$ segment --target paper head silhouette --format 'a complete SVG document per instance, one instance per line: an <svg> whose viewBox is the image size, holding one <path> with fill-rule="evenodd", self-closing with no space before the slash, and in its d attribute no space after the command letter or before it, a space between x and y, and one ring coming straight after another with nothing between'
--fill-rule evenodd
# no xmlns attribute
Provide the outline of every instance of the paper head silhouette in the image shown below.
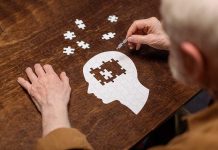
<svg viewBox="0 0 218 150"><path fill-rule="evenodd" d="M139 82L136 68L133 62L129 57L124 54L120 52L114 51L109 51L98 54L90 59L83 67L83 72L85 79L88 83L88 94L94 94L97 98L102 99L103 103L107 104L113 101L118 100L122 104L126 106L130 109L136 114L138 114L145 104L147 100L149 92L149 89L146 88Z"/></svg>

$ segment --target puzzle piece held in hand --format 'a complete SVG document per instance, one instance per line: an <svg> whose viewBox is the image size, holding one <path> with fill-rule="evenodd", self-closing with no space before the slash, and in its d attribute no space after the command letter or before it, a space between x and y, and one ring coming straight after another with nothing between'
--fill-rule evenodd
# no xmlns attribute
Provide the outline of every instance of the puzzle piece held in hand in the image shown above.
<svg viewBox="0 0 218 150"><path fill-rule="evenodd" d="M77 45L83 49L89 49L90 47L90 45L89 44L84 42L85 41L77 41Z"/></svg>
<svg viewBox="0 0 218 150"><path fill-rule="evenodd" d="M124 44L126 44L128 40L126 39L125 39L118 45L119 46L115 49L118 50L122 48Z"/></svg>
<svg viewBox="0 0 218 150"><path fill-rule="evenodd" d="M74 54L75 49L69 46L64 48L63 49L63 53L68 54L66 55Z"/></svg>
<svg viewBox="0 0 218 150"><path fill-rule="evenodd" d="M78 27L80 29L84 30L86 26L82 20L76 19L75 23Z"/></svg>
<svg viewBox="0 0 218 150"><path fill-rule="evenodd" d="M113 22L111 23L116 22L118 21L118 17L114 15L112 15L108 17L108 21Z"/></svg>
<svg viewBox="0 0 218 150"><path fill-rule="evenodd" d="M71 40L76 37L75 33L70 31L66 31L68 32L64 33L64 38L67 40Z"/></svg>
<svg viewBox="0 0 218 150"><path fill-rule="evenodd" d="M110 33L104 34L102 35L102 39L107 40L111 39L115 37L116 33L108 32Z"/></svg>

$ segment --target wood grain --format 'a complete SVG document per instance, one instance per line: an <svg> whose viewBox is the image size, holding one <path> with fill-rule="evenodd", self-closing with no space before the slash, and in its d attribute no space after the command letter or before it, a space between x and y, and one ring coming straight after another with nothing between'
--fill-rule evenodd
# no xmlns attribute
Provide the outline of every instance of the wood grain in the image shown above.
<svg viewBox="0 0 218 150"><path fill-rule="evenodd" d="M72 93L69 111L70 119L73 127L77 128L87 135L89 141L95 149L114 150L127 149L136 143L143 137L159 125L182 105L190 99L198 90L196 87L185 87L179 84L172 79L167 63L167 54L161 50L160 52L148 47L143 47L141 51L135 52L130 51L126 46L120 50L130 57L134 62L137 68L140 82L145 86L150 89L150 93L148 101L146 105L138 115L133 114L130 110L116 101L106 105L100 100L93 95L88 95L87 90L88 84L85 82L82 71L83 65L93 56L103 51L114 50L117 46L125 37L126 32L131 23L137 19L147 18L153 16L159 17L159 0L118 0L120 1L112 0L108 1L102 0L91 1L87 0L0 0L0 24L2 31L0 38L0 149L5 150L27 150L32 149L36 141L41 135L41 117L35 108L25 91L20 87L16 81L17 77L21 76L25 76L24 71L27 66L33 67L35 63L47 64L48 63L52 65L58 73L65 70L70 79L72 89ZM77 47L75 40L69 42L63 39L63 33L68 30L73 30L77 35L77 40L84 40L91 44L91 49L87 50L83 50ZM115 38L109 41L105 41L101 40L101 35L109 31L118 33ZM86 30L82 31L75 26L74 22L76 18L84 20L87 26ZM63 54L62 49L66 46L71 46L76 48L75 54L70 56ZM107 22L107 17L112 14L119 16L119 22L114 24Z"/></svg>

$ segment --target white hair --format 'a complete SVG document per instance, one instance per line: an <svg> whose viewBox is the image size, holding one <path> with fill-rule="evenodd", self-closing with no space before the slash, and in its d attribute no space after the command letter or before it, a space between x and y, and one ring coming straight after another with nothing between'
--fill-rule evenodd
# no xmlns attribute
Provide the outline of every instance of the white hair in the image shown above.
<svg viewBox="0 0 218 150"><path fill-rule="evenodd" d="M213 56L217 58L218 54L218 0L162 0L161 12L162 14L164 27L170 38L174 44L178 44L184 41L192 42L196 46L206 55Z"/></svg>

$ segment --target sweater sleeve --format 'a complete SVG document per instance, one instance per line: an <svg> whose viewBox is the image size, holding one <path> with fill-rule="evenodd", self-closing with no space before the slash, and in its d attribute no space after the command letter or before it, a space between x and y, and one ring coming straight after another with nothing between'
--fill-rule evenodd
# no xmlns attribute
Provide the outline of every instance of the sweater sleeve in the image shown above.
<svg viewBox="0 0 218 150"><path fill-rule="evenodd" d="M207 150L205 149L214 150L218 150L218 141L217 143L218 135L218 103L215 103L215 104L208 108L198 113L187 118L187 121L189 126L189 130L185 133L179 136L174 139L168 144L164 146L155 147L148 150Z"/></svg>
<svg viewBox="0 0 218 150"><path fill-rule="evenodd" d="M36 147L37 150L63 150L76 149L87 150L91 150L93 149L89 143L88 142L85 135L80 132L79 130L72 128L60 128L53 131L46 136L38 140Z"/></svg>

